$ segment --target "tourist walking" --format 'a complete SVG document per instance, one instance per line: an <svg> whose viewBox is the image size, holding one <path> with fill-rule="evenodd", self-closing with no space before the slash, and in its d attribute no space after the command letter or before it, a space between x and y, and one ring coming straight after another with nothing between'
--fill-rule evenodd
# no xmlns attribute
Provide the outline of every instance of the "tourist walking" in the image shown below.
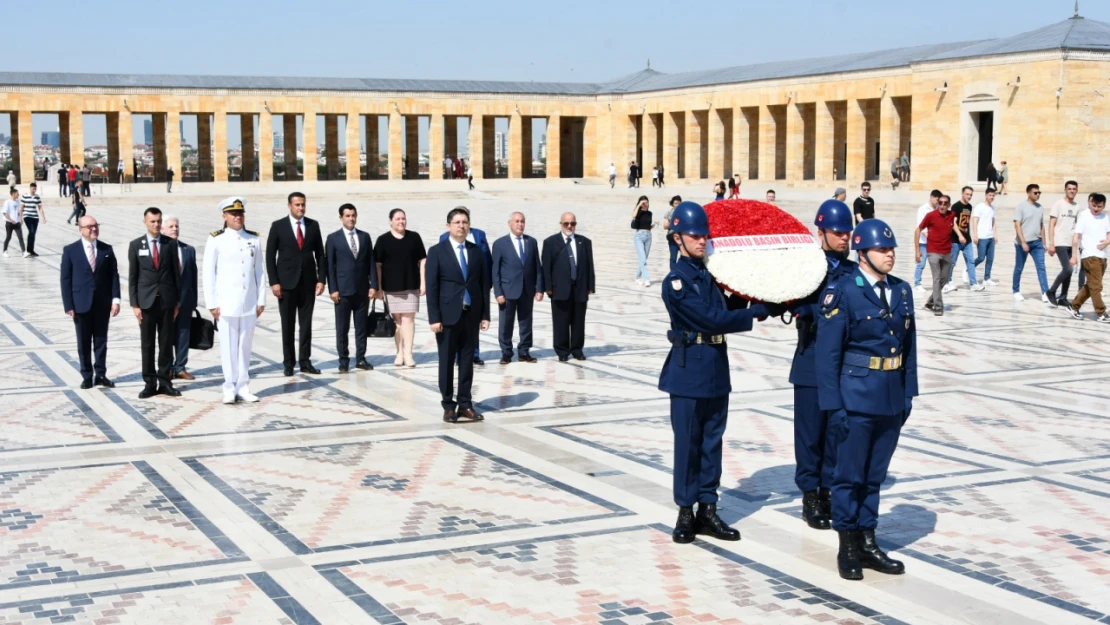
<svg viewBox="0 0 1110 625"><path fill-rule="evenodd" d="M68 197L69 193L68 172L68 166L64 163L59 166L57 173L57 180L59 188L59 197Z"/></svg>
<svg viewBox="0 0 1110 625"><path fill-rule="evenodd" d="M16 235L23 258L28 256L25 246L22 231L22 212L19 200L20 193L14 186L10 188L10 199L6 200L3 206L2 214L5 222L5 237L3 247L3 258L9 258L8 248L13 233Z"/></svg>
<svg viewBox="0 0 1110 625"><path fill-rule="evenodd" d="M987 286L996 286L997 284L991 277L997 234L997 224L993 205L996 195L996 190L988 190L985 194L984 201L975 207L972 212L972 240L976 248L976 255L975 266L986 263L982 285Z"/></svg>
<svg viewBox="0 0 1110 625"><path fill-rule="evenodd" d="M682 201L681 196L677 195L671 198L668 209L664 215L663 222L664 234L667 239L668 247L668 254L669 270L673 271L679 255L679 246L672 235L671 228L671 224L674 212L677 207Z"/></svg>
<svg viewBox="0 0 1110 625"><path fill-rule="evenodd" d="M76 192L71 193L71 199L72 211L70 215L67 219L67 224L71 223L71 220L76 220L72 222L79 225L80 219L87 213L87 203L86 198L83 198L81 194L75 191Z"/></svg>
<svg viewBox="0 0 1110 625"><path fill-rule="evenodd" d="M914 274L914 290L920 294L924 294L925 290L921 283L923 271L927 261L927 240L925 234L921 234L918 238L918 252L916 255L916 264ZM920 224L928 213L936 209L940 198L943 195L941 191L935 189L931 191L928 202L917 208L916 223Z"/></svg>
<svg viewBox="0 0 1110 625"><path fill-rule="evenodd" d="M167 193L172 193L172 186L175 173L172 166L167 168L166 176L167 188Z"/></svg>
<svg viewBox="0 0 1110 625"><path fill-rule="evenodd" d="M640 196L633 213L631 225L634 232L633 240L638 259L638 266L635 283L640 286L649 287L651 283L648 272L647 266L652 240L652 229L657 225L652 220L652 213L649 208L649 200L647 196Z"/></svg>
<svg viewBox="0 0 1110 625"><path fill-rule="evenodd" d="M1061 265L1061 270L1050 287L1047 294L1050 304L1063 307L1069 304L1068 291L1071 282L1074 264L1070 261L1074 251L1072 246L1075 230L1076 220L1081 210L1075 200L1078 190L1078 183L1072 179L1065 183L1065 196L1054 203L1050 210L1049 217L1048 242L1054 247L1049 249L1050 255L1054 252ZM1078 288L1082 288L1085 272L1080 272Z"/></svg>
<svg viewBox="0 0 1110 625"><path fill-rule="evenodd" d="M855 220L857 226L861 221L875 217L875 204L874 199L870 197L871 187L870 183L865 181L861 185L861 194L853 201L853 212Z"/></svg>
<svg viewBox="0 0 1110 625"><path fill-rule="evenodd" d="M611 162L609 168L609 181L611 189L615 187L615 183L617 172L617 168L615 167L615 163Z"/></svg>
<svg viewBox="0 0 1110 625"><path fill-rule="evenodd" d="M949 270L947 282L943 289L945 293L954 291L958 288L953 282L954 268L961 252L965 262L965 280L969 282L971 291L982 291L985 287L977 283L975 272L974 256L976 249L971 234L971 220L973 208L970 203L973 196L973 188L966 185L961 191L961 201L953 204L952 211L954 218L954 229L951 235L953 245L951 263Z"/></svg>
<svg viewBox="0 0 1110 625"><path fill-rule="evenodd" d="M665 186L665 178L664 174L665 174L664 166L660 165L658 169L659 175L658 173L659 187L661 188Z"/></svg>
<svg viewBox="0 0 1110 625"><path fill-rule="evenodd" d="M1003 195L1007 194L1006 188L1009 181L1007 161L1003 160L1001 162L1001 166L998 171L999 194Z"/></svg>
<svg viewBox="0 0 1110 625"><path fill-rule="evenodd" d="M924 235L927 241L926 246L927 257L933 279L932 292L925 305L926 309L933 311L936 316L944 315L943 298L943 288L949 274L948 270L951 263L953 225L955 216L950 210L951 202L949 196L942 194L937 203L937 210L927 212L915 231L915 238L920 239ZM921 249L916 250L916 259L919 265L923 257Z"/></svg>
<svg viewBox="0 0 1110 625"><path fill-rule="evenodd" d="M394 365L412 367L416 365L413 355L413 345L415 330L415 316L419 311L420 299L425 293L425 266L427 255L420 234L407 230L407 218L404 210L396 208L389 212L390 230L379 236L374 245L376 269L378 278L377 283L384 294L384 302L398 328L394 336L396 351Z"/></svg>
<svg viewBox="0 0 1110 625"><path fill-rule="evenodd" d="M78 170L74 164L70 164L67 170L67 176L70 195L75 195L80 194L80 189L78 185Z"/></svg>
<svg viewBox="0 0 1110 625"><path fill-rule="evenodd" d="M986 190L997 190L998 178L999 176L998 171L992 162L988 164L985 174L986 178Z"/></svg>
<svg viewBox="0 0 1110 625"><path fill-rule="evenodd" d="M652 187L654 188L659 186L659 170L658 166L652 168Z"/></svg>
<svg viewBox="0 0 1110 625"><path fill-rule="evenodd" d="M38 256L34 249L38 227L46 222L45 215L41 199L37 192L37 183L31 183L28 194L21 194L20 199L23 223L27 226L26 255L32 257Z"/></svg>
<svg viewBox="0 0 1110 625"><path fill-rule="evenodd" d="M1077 319L1083 319L1079 310L1086 299L1091 298L1097 315L1097 322L1110 323L1102 296L1103 278L1105 273L1107 258L1106 248L1110 243L1110 218L1104 212L1106 200L1104 194L1094 193L1089 198L1089 210L1082 213L1077 218L1073 236L1073 247L1080 251L1071 257L1072 267L1078 267L1077 258L1082 255L1082 269L1086 275L1085 285L1081 286L1075 299L1070 305L1070 314Z"/></svg>
<svg viewBox="0 0 1110 625"><path fill-rule="evenodd" d="M908 182L910 178L910 162L907 151L903 151L900 161L900 167L901 181Z"/></svg>
<svg viewBox="0 0 1110 625"><path fill-rule="evenodd" d="M8 187L13 187L16 185L17 181L16 175L13 170L9 170L7 176Z"/></svg>
<svg viewBox="0 0 1110 625"><path fill-rule="evenodd" d="M1015 301L1023 301L1024 298L1020 292L1020 280L1027 258L1032 255L1036 270L1043 302L1050 303L1047 293L1049 288L1044 259L1044 241L1043 207L1038 203L1041 193L1038 184L1028 184L1026 190L1028 199L1014 208L1014 225L1016 233L1015 244L1016 259L1013 275L1013 297Z"/></svg>
<svg viewBox="0 0 1110 625"><path fill-rule="evenodd" d="M82 188L84 196L91 196L91 170L87 164L84 164L79 174Z"/></svg>
<svg viewBox="0 0 1110 625"><path fill-rule="evenodd" d="M473 174L471 166L468 164L466 168L466 172L465 173L468 184L468 190L474 190L475 186L473 183Z"/></svg>

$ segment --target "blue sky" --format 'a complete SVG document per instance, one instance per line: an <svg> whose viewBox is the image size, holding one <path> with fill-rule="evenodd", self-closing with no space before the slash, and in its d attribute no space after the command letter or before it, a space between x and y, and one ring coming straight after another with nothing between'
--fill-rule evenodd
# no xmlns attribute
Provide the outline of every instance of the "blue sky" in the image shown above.
<svg viewBox="0 0 1110 625"><path fill-rule="evenodd" d="M316 76L563 81L602 81L638 71L650 60L653 68L668 73L780 60L815 57L912 45L1006 37L1071 17L1075 0L932 0L925 2L890 0L807 0L678 2L674 0L529 2L494 0L484 2L316 0L312 2L275 0L265 2L196 0L181 3L117 0L93 4L62 0L49 3L4 3L6 22L48 36L41 39L18 37L4 47L4 69L14 71ZM1079 14L1092 19L1110 22L1110 1L1082 0ZM60 28L51 17L59 12L79 17L79 25Z"/></svg>

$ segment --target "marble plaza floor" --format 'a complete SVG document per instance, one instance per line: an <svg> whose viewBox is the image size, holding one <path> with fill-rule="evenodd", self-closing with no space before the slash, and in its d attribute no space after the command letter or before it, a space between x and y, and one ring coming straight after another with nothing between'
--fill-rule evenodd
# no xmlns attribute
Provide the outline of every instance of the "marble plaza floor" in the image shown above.
<svg viewBox="0 0 1110 625"><path fill-rule="evenodd" d="M40 230L38 259L6 258L0 269L0 623L434 624L725 623L951 624L1110 623L1110 392L1105 384L1109 327L1069 318L1040 304L1032 265L1024 273L1024 303L1011 301L1012 233L1003 226L993 278L1001 284L977 294L962 288L946 297L947 316L920 316L921 395L902 436L883 498L880 538L908 567L903 578L867 572L865 582L843 582L835 572L836 534L809 530L799 518L800 496L793 483L792 396L787 377L795 330L774 319L729 339L734 390L725 453L722 513L744 533L739 544L700 540L688 547L672 544L671 445L667 398L655 388L668 347L658 283L647 290L632 284L636 259L627 224L638 192L595 184L487 182L470 195L457 183L308 183L309 211L330 232L339 227L335 207L349 199L363 211L359 226L376 236L386 228L388 209L400 205L428 244L439 234L448 208L465 203L492 239L505 233L510 210L526 212L529 232L540 239L556 231L559 212L575 209L582 234L594 239L599 291L588 307L586 362L558 363L553 355L548 304L537 306L535 364L499 365L495 331L481 337L486 367L477 369L474 392L487 421L450 427L440 421L433 334L419 321L417 368L393 368L392 340L371 339L372 372L337 374L331 303L317 300L313 352L323 375L282 377L278 314L272 297L256 337L252 368L259 405L221 405L218 350L191 353L195 382L179 384L183 397L137 400L141 388L138 325L126 309L112 324L107 366L117 388L79 391L73 326L61 309L58 281L59 251L76 237L51 186L45 190L48 223ZM119 255L126 295L126 244L142 233L141 209L154 204L182 217L182 238L202 248L208 231L218 228L217 200L238 191L248 199L248 228L264 230L284 212L288 185L187 185L166 196L159 187L95 189L90 208ZM903 244L895 274L911 278L913 210L924 194L878 192L878 214L891 222ZM781 192L783 206L808 220L817 204L813 194ZM673 192L695 199L706 190L682 185L662 191L647 189L658 219ZM650 263L655 281L665 273L665 242L657 233Z"/></svg>

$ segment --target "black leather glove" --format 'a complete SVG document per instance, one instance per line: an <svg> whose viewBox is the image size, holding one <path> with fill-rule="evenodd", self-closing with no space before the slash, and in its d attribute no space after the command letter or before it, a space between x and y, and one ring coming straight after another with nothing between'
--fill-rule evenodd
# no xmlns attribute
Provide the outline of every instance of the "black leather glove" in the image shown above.
<svg viewBox="0 0 1110 625"><path fill-rule="evenodd" d="M785 312L789 310L788 306L782 304L770 302L763 302L763 304L767 310L769 317L780 317Z"/></svg>

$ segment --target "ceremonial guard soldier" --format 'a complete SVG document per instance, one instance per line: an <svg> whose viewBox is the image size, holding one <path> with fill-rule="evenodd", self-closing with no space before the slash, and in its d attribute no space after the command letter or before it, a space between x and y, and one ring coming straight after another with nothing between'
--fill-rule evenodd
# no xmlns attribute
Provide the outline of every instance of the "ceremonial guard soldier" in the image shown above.
<svg viewBox="0 0 1110 625"><path fill-rule="evenodd" d="M233 197L223 200L220 205L226 228L211 233L205 249L203 262L205 302L217 323L224 379L223 390L223 403L232 404L240 399L247 402L256 402L260 399L249 391L249 369L252 341L256 319L263 311L266 301L266 291L264 287L264 257L258 233L244 229L245 209L243 198Z"/></svg>
<svg viewBox="0 0 1110 625"><path fill-rule="evenodd" d="M794 386L794 436L796 465L795 482L803 494L802 517L811 528L826 530L830 528L832 471L835 463L835 448L827 434L827 414L819 408L815 362L819 299L828 284L834 284L840 276L854 271L857 265L847 258L853 223L852 212L844 202L832 199L821 203L814 220L827 263L827 273L819 288L811 295L791 307L795 317L798 339L788 381Z"/></svg>
<svg viewBox="0 0 1110 625"><path fill-rule="evenodd" d="M724 334L751 330L755 319L781 314L786 308L779 305L758 303L741 310L727 310L724 297L704 265L709 226L704 208L693 202L683 202L674 209L669 230L679 247L680 258L662 284L662 296L672 324L667 338L673 345L661 371L659 389L670 394L671 423L675 438L673 485L675 503L679 506L679 515L672 537L676 543L691 543L699 533L725 540L740 540L740 534L717 516L718 488L722 472L722 439L726 424L730 386L729 365ZM696 502L698 506L696 517L692 508Z"/></svg>
<svg viewBox="0 0 1110 625"><path fill-rule="evenodd" d="M897 243L889 226L879 219L867 219L857 226L850 246L860 254L858 268L830 283L822 295L818 320L816 368L820 409L829 412L828 427L837 447L831 494L833 527L839 534L838 570L841 577L854 580L863 579L862 568L869 568L887 574L903 574L904 564L887 556L876 543L880 487L884 480L903 425L912 409L912 398L918 394L916 359L914 309L910 285L888 273L894 266Z"/></svg>

